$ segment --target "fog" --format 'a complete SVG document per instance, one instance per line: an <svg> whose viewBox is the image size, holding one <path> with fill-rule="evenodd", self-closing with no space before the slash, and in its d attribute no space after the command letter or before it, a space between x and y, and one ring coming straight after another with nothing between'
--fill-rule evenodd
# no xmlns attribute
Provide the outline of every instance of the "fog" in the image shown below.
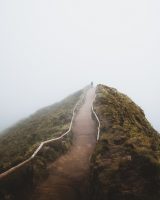
<svg viewBox="0 0 160 200"><path fill-rule="evenodd" d="M102 0L97 1L93 0L29 0L25 1L21 0L1 0L0 3L0 129L1 131L19 120L28 116L40 108L54 103L62 99L68 95L80 89L92 81L96 84L101 83L114 87L125 93L141 106L149 120L156 129L160 131L160 36L160 2L157 0L114 0L110 1Z"/></svg>

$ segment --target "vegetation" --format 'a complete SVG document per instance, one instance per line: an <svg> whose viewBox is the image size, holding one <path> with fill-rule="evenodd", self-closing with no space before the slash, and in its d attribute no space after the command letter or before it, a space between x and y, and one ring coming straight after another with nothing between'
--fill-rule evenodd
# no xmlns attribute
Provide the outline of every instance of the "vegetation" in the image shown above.
<svg viewBox="0 0 160 200"><path fill-rule="evenodd" d="M68 130L71 120L74 106L77 102L82 94L82 90L68 97L62 101L51 106L42 109L31 116L27 119L20 122L13 127L7 130L3 134L0 138L0 154L1 158L0 162L1 168L1 172L11 167L28 158L32 155L34 151L42 141L57 137L64 133ZM39 152L37 156L30 162L24 165L20 168L9 175L0 180L0 199L7 200L19 200L23 199L25 200L30 199L33 189L39 184L47 177L48 173L47 166L61 155L66 152L69 148L71 144L72 134L70 133L64 137L60 140L55 141L45 145Z"/></svg>
<svg viewBox="0 0 160 200"><path fill-rule="evenodd" d="M97 97L94 106L100 120L101 124L100 139L96 146L96 148L91 160L91 174L90 178L91 186L91 199L96 200L118 200L116 199L125 200L159 200L160 198L160 136L152 127L145 117L144 113L141 108L136 105L130 98L114 89L103 85L98 85L97 90Z"/></svg>
<svg viewBox="0 0 160 200"><path fill-rule="evenodd" d="M28 118L20 122L14 126L5 131L0 137L0 173L1 173L11 167L16 165L25 159L29 158L37 147L42 141L56 137L67 131L69 127L71 120L73 108L81 95L82 91L79 91L60 102L42 109L38 111L32 115Z"/></svg>

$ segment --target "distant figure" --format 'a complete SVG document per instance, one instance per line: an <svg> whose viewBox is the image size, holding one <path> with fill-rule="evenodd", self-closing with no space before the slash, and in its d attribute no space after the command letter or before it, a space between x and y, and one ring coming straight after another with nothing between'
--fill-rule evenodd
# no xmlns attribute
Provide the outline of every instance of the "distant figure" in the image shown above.
<svg viewBox="0 0 160 200"><path fill-rule="evenodd" d="M91 87L93 87L93 82L91 82Z"/></svg>

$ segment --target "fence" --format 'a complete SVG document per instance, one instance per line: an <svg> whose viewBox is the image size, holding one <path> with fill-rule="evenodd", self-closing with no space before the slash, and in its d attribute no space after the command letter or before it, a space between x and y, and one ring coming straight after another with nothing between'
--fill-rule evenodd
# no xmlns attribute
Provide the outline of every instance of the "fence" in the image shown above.
<svg viewBox="0 0 160 200"><path fill-rule="evenodd" d="M0 174L0 180L1 180L5 177L17 170L24 166L25 165L33 160L38 153L43 147L43 146L53 142L61 139L66 135L69 133L70 133L73 123L73 122L76 112L77 109L80 104L82 104L84 100L87 89L88 91L89 86L87 86L84 90L81 96L80 97L80 98L74 107L72 114L71 122L69 127L68 131L63 134L60 136L59 137L48 140L41 142L41 144L39 146L34 152L31 156L31 157L17 165L4 172ZM95 101L96 97L96 93L92 104L92 111L98 123L97 142L99 140L100 130L100 121L95 111L94 112L94 107L93 105Z"/></svg>
<svg viewBox="0 0 160 200"><path fill-rule="evenodd" d="M80 97L80 98L74 107L72 112L72 116L70 125L68 131L63 134L60 136L59 137L48 140L41 142L37 149L34 152L28 159L11 168L4 172L0 174L0 180L9 175L18 169L19 169L25 165L33 160L38 153L43 147L43 146L55 141L59 140L61 139L71 131L72 126L75 115L77 108L82 101L83 101L86 91L89 88L87 87L86 87L83 92L81 96Z"/></svg>
<svg viewBox="0 0 160 200"><path fill-rule="evenodd" d="M93 113L98 124L97 130L98 128L97 135L97 142L99 140L100 134L100 130L101 124L100 126L100 121L94 109L94 104L96 97L96 92L95 95L92 105L92 113Z"/></svg>

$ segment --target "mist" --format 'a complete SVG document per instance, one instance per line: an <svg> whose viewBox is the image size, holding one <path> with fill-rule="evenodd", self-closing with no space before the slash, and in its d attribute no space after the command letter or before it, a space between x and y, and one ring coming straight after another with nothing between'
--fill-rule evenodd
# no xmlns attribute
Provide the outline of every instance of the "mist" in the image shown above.
<svg viewBox="0 0 160 200"><path fill-rule="evenodd" d="M147 118L156 130L160 131L160 109L159 105L160 99L160 29L160 2L157 0L134 0L136 1L120 0L104 1L86 0L76 1L70 0L66 1L62 0L57 1L51 0L31 0L25 1L17 0L9 1L0 1L0 131L12 125L21 119L25 118L40 108L50 105L62 99L72 93L82 88L93 81L95 85L101 83L115 88L131 97L145 112Z"/></svg>

